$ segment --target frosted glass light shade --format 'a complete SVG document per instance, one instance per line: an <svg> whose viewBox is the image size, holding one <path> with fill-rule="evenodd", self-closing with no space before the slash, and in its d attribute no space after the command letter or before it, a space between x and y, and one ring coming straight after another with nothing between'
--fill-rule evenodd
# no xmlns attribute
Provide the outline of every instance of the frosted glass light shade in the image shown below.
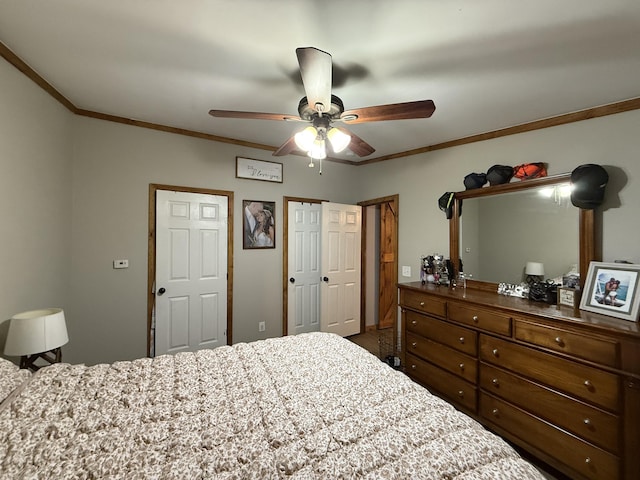
<svg viewBox="0 0 640 480"><path fill-rule="evenodd" d="M537 262L527 262L525 269L525 275L543 276L545 275L544 271L544 267L543 263Z"/></svg>
<svg viewBox="0 0 640 480"><path fill-rule="evenodd" d="M294 140L297 146L302 150L306 152L310 151L317 137L317 130L313 126L309 126L294 135Z"/></svg>
<svg viewBox="0 0 640 480"><path fill-rule="evenodd" d="M5 355L12 356L20 356L46 352L66 344L69 340L63 310L59 308L51 308L24 312L13 316L10 323L4 351Z"/></svg>
<svg viewBox="0 0 640 480"><path fill-rule="evenodd" d="M344 150L350 144L351 140L351 136L343 132L337 128L333 127L327 133L327 137L331 144L332 148L335 153L338 153Z"/></svg>
<svg viewBox="0 0 640 480"><path fill-rule="evenodd" d="M315 140L311 148L308 152L308 155L313 159L320 160L326 158L326 154L325 141L323 140Z"/></svg>

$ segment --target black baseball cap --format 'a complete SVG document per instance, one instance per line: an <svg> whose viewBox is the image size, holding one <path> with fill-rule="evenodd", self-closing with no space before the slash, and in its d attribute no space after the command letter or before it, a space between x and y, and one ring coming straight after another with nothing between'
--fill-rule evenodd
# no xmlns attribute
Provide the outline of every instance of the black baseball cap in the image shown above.
<svg viewBox="0 0 640 480"><path fill-rule="evenodd" d="M474 189L477 188L481 188L487 181L485 173L470 173L464 177L464 183L466 190Z"/></svg>
<svg viewBox="0 0 640 480"><path fill-rule="evenodd" d="M514 175L514 171L513 167L504 165L494 165L487 170L486 178L490 185L495 185L509 183Z"/></svg>
<svg viewBox="0 0 640 480"><path fill-rule="evenodd" d="M585 164L577 167L571 174L571 182L572 186L571 201L574 206L584 209L593 209L600 205L604 198L605 188L610 176L602 166L595 164Z"/></svg>

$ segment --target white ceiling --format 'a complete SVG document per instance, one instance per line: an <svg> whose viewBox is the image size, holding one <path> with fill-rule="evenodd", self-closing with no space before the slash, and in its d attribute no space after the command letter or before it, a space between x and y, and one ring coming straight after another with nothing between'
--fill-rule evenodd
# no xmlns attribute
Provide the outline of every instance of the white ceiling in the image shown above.
<svg viewBox="0 0 640 480"><path fill-rule="evenodd" d="M314 46L332 54L335 71L348 73L332 89L348 109L431 98L437 106L432 118L359 124L348 127L377 150L366 160L640 96L640 0L459 0L315 0L0 0L0 40L78 108L277 147L302 127L290 122L212 118L208 113L211 108L296 114L299 100L304 95L295 54L296 47ZM358 161L358 157L343 154L344 159Z"/></svg>

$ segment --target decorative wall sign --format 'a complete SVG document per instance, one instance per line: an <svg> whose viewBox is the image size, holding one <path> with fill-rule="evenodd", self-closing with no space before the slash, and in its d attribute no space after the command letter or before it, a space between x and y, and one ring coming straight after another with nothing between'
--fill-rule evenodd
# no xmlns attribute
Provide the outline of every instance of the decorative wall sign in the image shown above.
<svg viewBox="0 0 640 480"><path fill-rule="evenodd" d="M243 200L242 204L243 208L243 249L256 249L275 248L275 202L250 200Z"/></svg>
<svg viewBox="0 0 640 480"><path fill-rule="evenodd" d="M236 177L263 181L283 183L283 165L282 163L259 160L240 157L236 157Z"/></svg>
<svg viewBox="0 0 640 480"><path fill-rule="evenodd" d="M581 298L580 309L611 316L632 321L638 321L638 314L640 303L640 265L617 263L590 262L589 268L585 284L585 288Z"/></svg>

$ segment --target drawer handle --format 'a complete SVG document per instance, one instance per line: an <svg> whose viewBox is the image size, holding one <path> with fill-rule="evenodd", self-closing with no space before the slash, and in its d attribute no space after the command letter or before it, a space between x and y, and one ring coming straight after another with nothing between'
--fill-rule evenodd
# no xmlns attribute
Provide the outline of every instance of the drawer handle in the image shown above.
<svg viewBox="0 0 640 480"><path fill-rule="evenodd" d="M416 369L416 365L414 364L412 364L411 367L412 369Z"/></svg>
<svg viewBox="0 0 640 480"><path fill-rule="evenodd" d="M458 397L460 398L464 398L464 392L461 390L459 390L458 393Z"/></svg>
<svg viewBox="0 0 640 480"><path fill-rule="evenodd" d="M417 326L417 321L416 320L412 320L411 324L415 326L416 324Z"/></svg>
<svg viewBox="0 0 640 480"><path fill-rule="evenodd" d="M478 316L476 315L475 314L472 318L473 321L477 323L478 321Z"/></svg>
<svg viewBox="0 0 640 480"><path fill-rule="evenodd" d="M591 421L589 418L585 418L583 422L585 425L590 426L592 422Z"/></svg>
<svg viewBox="0 0 640 480"><path fill-rule="evenodd" d="M424 300L423 302L420 302L420 305L421 307L425 305L425 304Z"/></svg>
<svg viewBox="0 0 640 480"><path fill-rule="evenodd" d="M585 386L589 389L593 388L592 387L592 382L591 384L590 380L585 380L584 382L584 386Z"/></svg>
<svg viewBox="0 0 640 480"><path fill-rule="evenodd" d="M499 386L499 380L497 378L493 378L495 379L492 379L492 384L496 386Z"/></svg>
<svg viewBox="0 0 640 480"><path fill-rule="evenodd" d="M564 343L560 337L555 337L555 341L558 345L562 346Z"/></svg>
<svg viewBox="0 0 640 480"><path fill-rule="evenodd" d="M492 354L497 357L499 356L499 353L497 348L495 348L492 350Z"/></svg>
<svg viewBox="0 0 640 480"><path fill-rule="evenodd" d="M496 408L495 407L492 411L493 416L497 417L499 414L499 410Z"/></svg>
<svg viewBox="0 0 640 480"><path fill-rule="evenodd" d="M590 464L591 462L591 461L590 457L586 457L585 462L586 464Z"/></svg>
<svg viewBox="0 0 640 480"><path fill-rule="evenodd" d="M459 341L462 345L463 343L464 345L465 339L464 337L460 337L459 340Z"/></svg>
<svg viewBox="0 0 640 480"><path fill-rule="evenodd" d="M417 342L412 342L412 347L415 348L417 347Z"/></svg>
<svg viewBox="0 0 640 480"><path fill-rule="evenodd" d="M464 363L460 363L459 366L460 370L464 370Z"/></svg>

